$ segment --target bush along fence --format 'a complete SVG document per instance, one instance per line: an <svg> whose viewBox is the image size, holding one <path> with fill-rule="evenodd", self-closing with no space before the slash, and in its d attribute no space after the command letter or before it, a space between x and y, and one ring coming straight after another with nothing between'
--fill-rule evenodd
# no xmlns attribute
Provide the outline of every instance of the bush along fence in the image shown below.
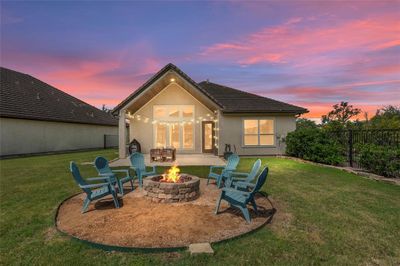
<svg viewBox="0 0 400 266"><path fill-rule="evenodd" d="M376 129L372 130L366 129L330 131L319 128L302 128L288 134L286 139L287 149L287 154L304 159L326 164L346 166L357 168L364 169L383 176L400 178L400 129Z"/></svg>

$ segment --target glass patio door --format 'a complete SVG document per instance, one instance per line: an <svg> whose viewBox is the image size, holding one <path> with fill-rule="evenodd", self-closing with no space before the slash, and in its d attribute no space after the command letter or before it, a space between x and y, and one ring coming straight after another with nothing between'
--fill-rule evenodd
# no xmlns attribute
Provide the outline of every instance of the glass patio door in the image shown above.
<svg viewBox="0 0 400 266"><path fill-rule="evenodd" d="M215 142L214 135L215 137L214 126L214 122L210 121L203 121L202 124L202 152L205 153L213 153L214 149Z"/></svg>

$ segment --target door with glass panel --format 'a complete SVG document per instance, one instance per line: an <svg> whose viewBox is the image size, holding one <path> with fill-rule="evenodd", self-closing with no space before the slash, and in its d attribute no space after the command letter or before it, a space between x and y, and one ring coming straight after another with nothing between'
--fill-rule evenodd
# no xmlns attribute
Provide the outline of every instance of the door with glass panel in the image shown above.
<svg viewBox="0 0 400 266"><path fill-rule="evenodd" d="M205 153L213 153L214 149L215 142L214 135L215 137L214 126L214 122L210 121L203 121L202 124L202 152Z"/></svg>

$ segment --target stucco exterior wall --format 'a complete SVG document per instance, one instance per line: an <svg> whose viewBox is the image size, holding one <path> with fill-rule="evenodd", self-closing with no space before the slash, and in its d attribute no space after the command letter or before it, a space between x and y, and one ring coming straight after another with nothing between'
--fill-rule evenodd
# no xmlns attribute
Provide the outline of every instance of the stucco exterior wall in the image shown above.
<svg viewBox="0 0 400 266"><path fill-rule="evenodd" d="M0 118L0 156L11 155L50 152L69 150L87 149L94 148L102 148L104 144L104 135L118 135L118 126L108 126L55 122L6 118Z"/></svg>
<svg viewBox="0 0 400 266"><path fill-rule="evenodd" d="M293 115L268 114L248 115L232 115L220 114L219 119L219 145L218 154L223 155L225 148L225 144L231 144L233 150L233 145L236 145L236 150L239 155L272 155L283 154L285 151L285 144L278 140L277 136L286 136L288 132L294 131L296 127L295 116ZM243 119L253 119L251 118L259 119L266 118L275 120L275 145L266 147L254 147L244 146L243 141Z"/></svg>
<svg viewBox="0 0 400 266"><path fill-rule="evenodd" d="M135 113L149 118L153 119L153 105L194 105L194 115L196 119L198 116L206 117L207 113L213 115L212 111L211 111L185 90L177 84L172 84L168 86L158 94L150 101ZM142 152L149 153L150 149L154 147L154 125L149 122L145 123L141 121L134 120L130 119L130 130L129 139L130 141L135 138L141 143ZM202 146L201 123L198 124L195 124L194 137L194 149L190 150L178 150L179 153L202 153Z"/></svg>

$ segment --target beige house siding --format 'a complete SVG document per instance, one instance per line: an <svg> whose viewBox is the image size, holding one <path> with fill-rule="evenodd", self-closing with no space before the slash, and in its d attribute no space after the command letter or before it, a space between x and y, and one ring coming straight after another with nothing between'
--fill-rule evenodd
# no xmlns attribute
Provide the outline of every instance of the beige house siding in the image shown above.
<svg viewBox="0 0 400 266"><path fill-rule="evenodd" d="M214 114L205 106L184 89L176 83L172 83L153 98L135 113L135 115L139 115L153 119L153 105L194 105L194 116L197 117L201 116L205 118L207 114ZM146 123L134 119L130 119L130 132L129 137L130 141L136 139L141 143L142 152L149 153L149 150L154 147L154 126L151 122ZM195 138L193 150L178 150L179 153L202 153L202 140L201 123L198 124L195 124L194 137Z"/></svg>
<svg viewBox="0 0 400 266"><path fill-rule="evenodd" d="M288 132L294 131L296 127L296 119L294 115L265 114L251 115L253 114L245 115L227 115L221 114L219 118L219 155L223 155L225 147L225 144L231 144L233 150L233 145L236 145L236 150L239 155L272 155L283 154L285 150L285 143L280 143L276 136L286 136ZM253 119L251 118L258 119L266 118L275 120L275 145L266 147L245 147L243 144L243 119Z"/></svg>
<svg viewBox="0 0 400 266"><path fill-rule="evenodd" d="M53 122L34 120L4 118L0 118L0 144L1 142L0 153L1 156L21 154L25 154L49 152L96 148L102 148L104 144L104 135L118 135L118 126L106 126L72 123Z"/></svg>

